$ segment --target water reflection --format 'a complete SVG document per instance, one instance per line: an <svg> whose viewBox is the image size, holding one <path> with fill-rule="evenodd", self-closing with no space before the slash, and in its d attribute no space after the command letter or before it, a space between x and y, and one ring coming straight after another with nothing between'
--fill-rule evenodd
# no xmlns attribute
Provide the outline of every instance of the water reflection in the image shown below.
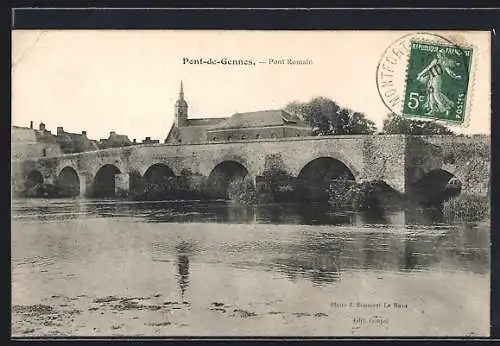
<svg viewBox="0 0 500 346"><path fill-rule="evenodd" d="M488 274L488 263L489 253L487 243L488 231L470 227L450 230L441 235L423 233L416 235L385 232L341 233L324 233L307 235L306 239L282 249L282 253L270 263L270 267L278 271L286 273L292 280L298 277L309 278L314 284L328 284L340 281L343 272L347 272L360 270L404 272L434 270L462 270L480 274Z"/></svg>
<svg viewBox="0 0 500 346"><path fill-rule="evenodd" d="M175 276L179 289L181 301L185 299L186 292L189 286L190 280L190 258L196 253L197 249L195 242L191 240L182 240L174 245L166 242L162 242L154 241L150 243L149 250L152 256L153 262L173 263L175 267Z"/></svg>
<svg viewBox="0 0 500 346"><path fill-rule="evenodd" d="M294 281L298 276L311 280L314 284L319 285L336 282L341 279L341 270L338 264L339 258L346 244L345 238L326 233L311 235L307 236L302 242L295 243L283 250L284 256L274 259L271 263L271 267L285 274Z"/></svg>
<svg viewBox="0 0 500 346"><path fill-rule="evenodd" d="M384 224L389 224L393 221L392 223L399 224L405 224L406 217L405 212L391 213L392 218L388 216L386 212L382 209L377 208L375 209L369 209L357 214L356 222L358 225L371 224L375 225Z"/></svg>
<svg viewBox="0 0 500 346"><path fill-rule="evenodd" d="M185 296L185 292L189 285L189 255L191 255L193 251L193 244L187 241L183 241L177 244L175 248L177 257L177 279L181 294L181 299L184 300Z"/></svg>
<svg viewBox="0 0 500 346"><path fill-rule="evenodd" d="M259 270L263 268L292 280L304 279L309 280L315 285L333 285L341 282L344 273L362 270L376 271L409 272L432 270L456 270L482 274L489 273L489 227L457 226L441 225L438 211L432 210L369 211L361 213L345 212L336 212L325 206L310 205L306 206L292 205L237 206L224 203L182 202L131 203L96 200L76 200L30 200L16 201L13 205L13 219L27 219L33 221L84 219L89 217L109 219L120 217L132 218L130 222L141 222L152 223L204 222L204 226L181 226L173 224L166 230L153 236L144 231L142 238L155 237L148 242L153 261L170 263L174 265L181 298L185 298L190 284L193 255L207 263L219 263L236 268L243 265ZM70 244L82 244L83 240L74 241L78 236L65 233L57 235L40 234L40 241L48 242L44 256L56 256L62 258L84 256L84 249ZM215 226L221 223L242 225L228 229ZM285 232L278 232L278 225L288 225ZM158 234L173 238L166 240L158 239ZM205 232L211 232L209 238Z"/></svg>
<svg viewBox="0 0 500 346"><path fill-rule="evenodd" d="M393 210L359 213L332 210L324 207L291 205L237 206L224 203L180 202L131 203L108 200L67 200L25 200L13 202L11 260L13 305L47 304L56 308L67 306L63 311L82 310L77 323L67 322L65 326L78 326L85 318L89 323L88 332L95 335L94 321L101 320L112 334L115 318L122 318L126 328L143 328L142 317L166 326L153 333L177 332L196 335L202 325L228 330L247 325L257 334L260 326L278 323L275 327L295 333L306 327L319 332L330 331L332 326L342 327L342 311L328 308L332 300L369 302L388 299L408 304L408 310L388 312L391 322L418 327L425 322L427 330L448 329L450 316L469 316L468 324L481 323L483 307L488 304L489 242L490 228L488 224L454 226L442 223L438 216L424 210L402 211ZM132 298L138 302L127 304L127 310L116 312L114 303L96 306L94 299L99 297ZM468 297L474 297L474 304L462 304ZM97 319L96 307L106 315ZM23 321L17 320L18 328L24 328ZM34 326L44 321L37 319Z"/></svg>
<svg viewBox="0 0 500 346"><path fill-rule="evenodd" d="M14 203L12 211L15 218L34 218L38 220L54 219L58 220L83 218L88 217L139 217L148 222L212 222L242 224L262 223L267 224L339 225L385 225L426 224L431 225L442 220L442 216L438 211L430 209L388 210L369 210L361 212L339 211L332 209L329 205L307 204L269 205L245 206L230 204L223 201L207 202L183 202L179 201L157 202L130 202L107 200L70 199L66 200L35 200L19 200Z"/></svg>

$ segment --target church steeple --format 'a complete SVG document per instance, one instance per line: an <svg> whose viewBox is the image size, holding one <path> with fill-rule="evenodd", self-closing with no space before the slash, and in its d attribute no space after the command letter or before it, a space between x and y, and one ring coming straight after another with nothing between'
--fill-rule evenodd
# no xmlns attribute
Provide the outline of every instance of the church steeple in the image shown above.
<svg viewBox="0 0 500 346"><path fill-rule="evenodd" d="M179 98L180 100L184 100L183 82L181 79L180 85Z"/></svg>
<svg viewBox="0 0 500 346"><path fill-rule="evenodd" d="M179 97L175 105L175 125L178 127L185 126L187 125L188 111L188 105L184 98L183 81L182 83L182 79L180 85Z"/></svg>

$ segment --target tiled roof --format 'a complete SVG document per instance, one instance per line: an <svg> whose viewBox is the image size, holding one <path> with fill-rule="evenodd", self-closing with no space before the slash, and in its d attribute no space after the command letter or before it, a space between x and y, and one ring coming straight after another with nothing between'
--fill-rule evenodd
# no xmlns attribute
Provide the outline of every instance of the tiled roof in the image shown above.
<svg viewBox="0 0 500 346"><path fill-rule="evenodd" d="M116 134L114 135L110 138L107 140L114 140L125 141L130 142L130 141L127 135L124 135Z"/></svg>
<svg viewBox="0 0 500 346"><path fill-rule="evenodd" d="M261 127L270 126L287 125L287 124L304 127L308 127L296 116L288 113L282 110L265 110L263 111L241 113L237 113L224 121L211 127L210 130L224 129Z"/></svg>
<svg viewBox="0 0 500 346"><path fill-rule="evenodd" d="M205 126L214 125L228 119L229 118L196 118L192 119L187 119L187 125L190 126Z"/></svg>
<svg viewBox="0 0 500 346"><path fill-rule="evenodd" d="M208 126L188 126L179 128L173 125L169 133L165 142L170 144L193 143L198 143L203 142L207 140L207 132ZM181 142L178 142L180 138Z"/></svg>
<svg viewBox="0 0 500 346"><path fill-rule="evenodd" d="M179 132L177 127L173 124L171 127L169 132L165 140L165 143L172 143L176 142L179 135Z"/></svg>

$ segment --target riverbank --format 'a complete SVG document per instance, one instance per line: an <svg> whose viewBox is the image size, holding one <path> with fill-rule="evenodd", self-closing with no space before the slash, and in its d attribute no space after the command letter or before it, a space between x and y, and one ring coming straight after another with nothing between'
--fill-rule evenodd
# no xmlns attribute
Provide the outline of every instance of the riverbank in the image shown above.
<svg viewBox="0 0 500 346"><path fill-rule="evenodd" d="M468 222L477 222L482 221L490 217L491 213L491 198L464 194L453 198L444 202L443 207L443 216L446 221L451 223Z"/></svg>
<svg viewBox="0 0 500 346"><path fill-rule="evenodd" d="M373 302L373 296L365 293L358 297L340 292L340 288L332 288L322 294L318 291L308 298L287 294L278 297L274 294L267 299L236 300L231 297L202 300L197 298L189 301L172 298L160 291L147 296L112 295L108 296L78 295L53 295L44 299L41 304L13 306L12 333L13 337L88 336L241 336L409 336L471 336L488 335L488 315L482 307L488 304L487 289L482 294L476 287L487 287L487 277L471 279L465 275L457 275L444 281L442 276L423 274L406 279L404 283L395 276L385 274L366 273L347 277L342 287L351 286L351 292L360 292L356 285L360 279L373 283L372 289L378 292L376 301L399 302L400 306L384 310L339 308L332 303L356 303ZM370 319L375 314L384 318L385 324L357 324L352 321L354 316ZM461 286L461 292L456 292L444 302L436 305L433 298L437 294L449 292L457 285ZM391 291L384 293L390 285L404 286L407 293L396 295ZM462 316L462 323L450 324L445 322L454 316ZM467 294L475 296L475 305L464 305L462 301L467 301ZM418 300L411 299L415 297L425 297Z"/></svg>
<svg viewBox="0 0 500 346"><path fill-rule="evenodd" d="M141 190L117 198L126 201L200 201L211 202L226 200L232 203L247 206L256 206L266 204L278 205L301 204L306 208L311 205L325 209L330 208L333 212L352 211L370 211L373 215L378 214L382 217L387 209L399 209L404 210L422 207L410 197L399 193L382 181L367 181L359 183L348 180L338 180L330 182L328 188L324 187L318 190L312 189L295 179L280 172L270 172L256 185L252 179L248 178L235 179L225 186L213 186L205 182L195 188L191 186L184 180L180 180L176 183L168 184L145 184ZM438 217L449 223L466 222L476 222L481 221L489 217L490 209L490 200L486 197L472 196L463 194L430 206ZM21 196L27 198L33 197L50 198L64 198L68 195L51 185L36 185Z"/></svg>

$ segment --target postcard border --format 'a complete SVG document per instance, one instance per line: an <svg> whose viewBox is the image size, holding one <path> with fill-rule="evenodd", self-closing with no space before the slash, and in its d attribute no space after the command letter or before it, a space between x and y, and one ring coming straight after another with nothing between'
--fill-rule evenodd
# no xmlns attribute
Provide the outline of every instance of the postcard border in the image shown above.
<svg viewBox="0 0 500 346"><path fill-rule="evenodd" d="M477 9L466 9L428 10L425 15L414 15L417 10L407 9L338 9L334 10L278 9L219 9L215 10L199 9L67 9L24 8L12 11L12 29L18 30L27 29L195 29L258 30L372 30L384 28L399 30L489 30L492 34L492 76L500 75L500 45L495 33L499 22L500 13L498 9L481 10ZM485 338L313 338L250 338L246 337L214 338L113 338L57 338L57 340L160 340L330 340L342 341L353 340L372 340L490 340L500 336L500 293L498 288L500 279L500 234L494 231L499 224L499 214L495 213L495 207L492 199L491 235L491 338ZM492 79L492 114L498 113L500 94L499 80ZM492 158L499 146L495 144L500 136L491 131ZM492 116L491 129L500 128L499 117ZM493 159L491 173L492 180L500 175ZM55 338L15 338L20 341L39 340L49 341ZM493 182L491 196L499 195L498 186ZM6 243L10 261L10 236ZM233 11L230 17L225 14L228 10ZM10 143L7 151L10 158ZM10 322L10 309L7 313Z"/></svg>

